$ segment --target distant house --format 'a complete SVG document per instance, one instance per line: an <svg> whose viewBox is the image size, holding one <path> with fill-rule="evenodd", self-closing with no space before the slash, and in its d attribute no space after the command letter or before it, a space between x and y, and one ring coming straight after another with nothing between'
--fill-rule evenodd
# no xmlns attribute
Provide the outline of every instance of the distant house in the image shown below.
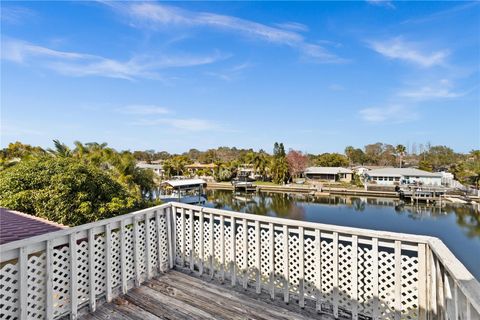
<svg viewBox="0 0 480 320"><path fill-rule="evenodd" d="M413 184L417 184L433 186L438 186L442 185L442 173L434 173L412 168L384 168L382 169L371 170L365 173L369 178L370 182L380 185L391 185Z"/></svg>
<svg viewBox="0 0 480 320"><path fill-rule="evenodd" d="M352 180L352 176L353 172L349 169L341 167L308 167L304 172L304 174L307 179L318 180L323 180L335 182L336 181L349 182Z"/></svg>
<svg viewBox="0 0 480 320"><path fill-rule="evenodd" d="M372 170L388 168L384 166L365 165L359 165L351 168L351 170L360 176L361 176L365 175L368 171Z"/></svg>
<svg viewBox="0 0 480 320"><path fill-rule="evenodd" d="M69 227L35 216L3 208L0 208L0 245L11 242L28 238L39 235L64 229Z"/></svg>
<svg viewBox="0 0 480 320"><path fill-rule="evenodd" d="M158 175L161 177L165 176L164 175L163 165L159 164L152 164L141 162L140 162L136 164L136 167L143 169L148 169L152 170Z"/></svg>
<svg viewBox="0 0 480 320"><path fill-rule="evenodd" d="M212 163L208 164L194 163L195 164L186 165L185 168L189 174L193 175L197 175L198 171L202 170L203 171L207 170L208 171L209 171L211 175L213 175L217 166L216 164Z"/></svg>

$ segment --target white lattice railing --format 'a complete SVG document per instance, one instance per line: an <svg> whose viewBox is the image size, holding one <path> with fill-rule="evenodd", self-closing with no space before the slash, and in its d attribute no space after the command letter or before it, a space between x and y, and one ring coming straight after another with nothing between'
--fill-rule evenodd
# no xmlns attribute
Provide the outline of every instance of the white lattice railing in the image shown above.
<svg viewBox="0 0 480 320"><path fill-rule="evenodd" d="M282 298L286 302L294 301L303 306L307 303L315 305L317 311L354 319L480 319L480 285L439 239L429 237L344 227L246 214L175 203L173 207L175 230L175 264L179 267L186 267L201 274L206 273L223 281L230 281L232 285L255 288L258 294L263 291L270 293L272 299Z"/></svg>
<svg viewBox="0 0 480 320"><path fill-rule="evenodd" d="M87 307L94 312L98 303L108 301L161 271L174 267L186 267L199 274L207 274L234 285L269 293L273 299L312 305L322 312L358 319L480 319L480 285L439 239L428 237L335 226L246 214L175 203L171 203L117 217L10 243L0 246L0 319L51 319L66 316L75 319L79 310Z"/></svg>
<svg viewBox="0 0 480 320"><path fill-rule="evenodd" d="M110 301L116 296L156 274L169 268L168 258L170 229L170 205L163 205L113 218L9 243L0 246L1 261L0 266L0 319L54 319L69 315L73 319L77 318L78 310L84 306L88 306L94 312L98 301Z"/></svg>

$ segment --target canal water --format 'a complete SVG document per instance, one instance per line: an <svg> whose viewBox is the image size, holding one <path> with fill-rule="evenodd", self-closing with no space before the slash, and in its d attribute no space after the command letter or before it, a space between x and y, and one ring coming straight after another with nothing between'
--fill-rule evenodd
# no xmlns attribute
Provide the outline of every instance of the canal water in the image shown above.
<svg viewBox="0 0 480 320"><path fill-rule="evenodd" d="M341 196L315 197L299 194L259 193L247 195L220 190L207 190L207 202L205 206L209 207L269 216L354 227L433 236L440 238L476 278L480 281L480 214L478 204L472 205L451 205L445 204L442 208L424 205L404 205L397 199L361 197L345 197Z"/></svg>

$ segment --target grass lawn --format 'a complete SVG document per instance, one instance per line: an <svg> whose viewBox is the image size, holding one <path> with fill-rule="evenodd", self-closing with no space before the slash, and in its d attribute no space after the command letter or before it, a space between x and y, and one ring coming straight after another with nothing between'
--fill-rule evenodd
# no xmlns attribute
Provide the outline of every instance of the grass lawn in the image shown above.
<svg viewBox="0 0 480 320"><path fill-rule="evenodd" d="M261 185L259 186L264 185L278 186L282 186L280 185L272 182L264 181L255 181L254 184L257 185Z"/></svg>

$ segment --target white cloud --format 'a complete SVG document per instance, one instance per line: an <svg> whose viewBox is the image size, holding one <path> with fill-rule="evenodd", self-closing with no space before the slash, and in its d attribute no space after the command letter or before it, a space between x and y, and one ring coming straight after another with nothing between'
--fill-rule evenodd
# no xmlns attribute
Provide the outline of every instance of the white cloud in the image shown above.
<svg viewBox="0 0 480 320"><path fill-rule="evenodd" d="M452 91L450 87L442 85L438 86L432 85L434 86L424 86L403 91L400 92L399 95L400 96L417 100L429 100L434 99L455 98L460 97L464 95L464 93L461 93Z"/></svg>
<svg viewBox="0 0 480 320"><path fill-rule="evenodd" d="M154 105L129 105L118 109L116 110L120 112L121 113L133 115L151 115L168 114L169 110L166 108Z"/></svg>
<svg viewBox="0 0 480 320"><path fill-rule="evenodd" d="M366 0L366 2L372 5L383 6L393 9L395 9L395 7L392 1L386 0Z"/></svg>
<svg viewBox="0 0 480 320"><path fill-rule="evenodd" d="M338 84L332 84L328 86L328 89L332 91L342 91L346 89L342 86Z"/></svg>
<svg viewBox="0 0 480 320"><path fill-rule="evenodd" d="M336 63L346 61L329 52L319 45L307 42L301 34L297 32L299 28L306 29L300 24L290 23L280 28L270 26L252 21L231 16L205 12L195 12L161 4L148 2L134 2L130 3L106 2L106 4L130 18L130 24L137 27L159 29L163 29L168 26L187 27L207 27L239 33L245 36L255 38L264 41L281 45L285 45L298 50L304 55L318 62L327 63Z"/></svg>
<svg viewBox="0 0 480 320"><path fill-rule="evenodd" d="M158 119L143 119L130 123L137 126L153 126L164 125L168 126L185 131L197 132L202 131L217 131L221 129L217 123L208 120L195 118L162 118Z"/></svg>
<svg viewBox="0 0 480 320"><path fill-rule="evenodd" d="M167 68L196 66L210 64L227 57L217 52L209 55L201 56L180 55L170 56L145 56L135 56L124 61L107 58L101 56L76 52L60 51L18 40L12 39L2 39L2 47L1 58L7 60L17 63L24 64L41 62L40 65L51 69L61 74L72 76L99 76L124 79L147 78L159 78L158 70Z"/></svg>
<svg viewBox="0 0 480 320"><path fill-rule="evenodd" d="M359 114L361 118L365 121L372 123L386 123L384 122L393 123L401 123L415 120L418 118L418 114L414 110L398 105L391 105L384 107L375 107L365 108L360 110Z"/></svg>
<svg viewBox="0 0 480 320"><path fill-rule="evenodd" d="M309 31L308 25L307 27L306 25L296 22L287 22L283 23L279 23L275 24L277 27L288 30L303 32L305 32Z"/></svg>
<svg viewBox="0 0 480 320"><path fill-rule="evenodd" d="M370 45L372 49L386 57L392 59L398 59L413 63L422 67L430 67L443 64L450 53L446 50L434 51L426 53L421 51L418 47L418 45L414 43L404 41L400 36L386 41L372 41Z"/></svg>
<svg viewBox="0 0 480 320"><path fill-rule="evenodd" d="M0 12L0 20L5 23L16 24L21 24L26 21L31 21L32 18L36 16L35 12L30 9L24 7L16 6L7 6L3 2Z"/></svg>

